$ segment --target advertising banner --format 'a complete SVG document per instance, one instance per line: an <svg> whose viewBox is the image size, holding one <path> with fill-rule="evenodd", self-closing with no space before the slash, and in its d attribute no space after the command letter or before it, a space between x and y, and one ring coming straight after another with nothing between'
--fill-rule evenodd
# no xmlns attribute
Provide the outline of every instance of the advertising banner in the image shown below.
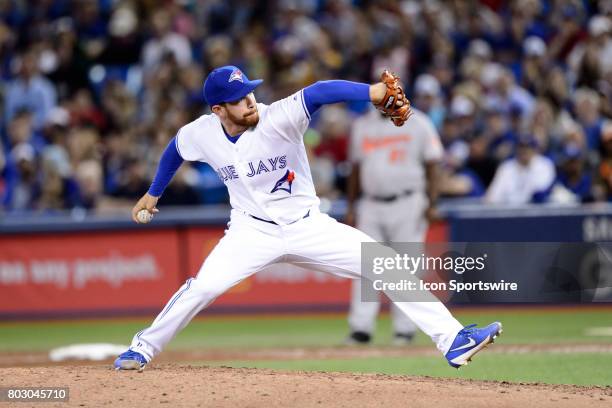
<svg viewBox="0 0 612 408"><path fill-rule="evenodd" d="M161 308L178 286L181 279L178 266L178 235L174 229L163 230L61 233L57 234L27 234L0 236L0 315L40 315L89 313L110 310L133 310L154 309Z"/></svg>

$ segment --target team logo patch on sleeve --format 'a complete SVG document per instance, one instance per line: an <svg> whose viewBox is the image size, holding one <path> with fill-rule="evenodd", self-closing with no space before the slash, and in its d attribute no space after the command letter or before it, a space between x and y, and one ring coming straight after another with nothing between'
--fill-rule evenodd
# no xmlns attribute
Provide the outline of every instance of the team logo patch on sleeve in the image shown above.
<svg viewBox="0 0 612 408"><path fill-rule="evenodd" d="M290 195L291 193L291 189L293 181L295 178L295 174L293 171L287 170L285 174L277 181L274 187L269 193L273 193L279 190L287 191Z"/></svg>
<svg viewBox="0 0 612 408"><path fill-rule="evenodd" d="M243 82L243 73L238 69L237 69L233 71L230 76L228 82L237 81L244 83Z"/></svg>

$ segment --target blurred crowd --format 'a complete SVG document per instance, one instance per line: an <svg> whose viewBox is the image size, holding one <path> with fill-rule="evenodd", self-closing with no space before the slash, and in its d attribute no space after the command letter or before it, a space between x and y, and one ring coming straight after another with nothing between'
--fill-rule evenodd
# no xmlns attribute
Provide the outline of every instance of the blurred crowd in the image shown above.
<svg viewBox="0 0 612 408"><path fill-rule="evenodd" d="M7 212L31 211L44 212L75 209L101 211L130 205L147 190L164 147L181 126L210 110L203 101L202 86L207 71L227 63L241 67L252 78L264 78L264 84L255 92L259 102L270 103L318 80L335 78L374 83L384 67L401 75L414 106L428 114L440 133L446 154L441 166L440 191L445 198L479 197L492 205L537 202L575 203L612 200L612 0L482 0L478 1L396 0L165 0L0 0L0 75L2 99L0 166L0 209ZM318 194L331 199L343 197L348 174L347 151L353 118L368 109L368 103L327 106L316 115L305 137ZM213 169L201 163L183 164L159 205L225 204L228 194Z"/></svg>

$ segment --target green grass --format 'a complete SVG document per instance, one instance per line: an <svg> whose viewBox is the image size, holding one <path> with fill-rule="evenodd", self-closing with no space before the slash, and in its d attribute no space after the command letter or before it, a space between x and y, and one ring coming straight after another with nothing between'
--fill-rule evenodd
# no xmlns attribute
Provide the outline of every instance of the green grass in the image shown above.
<svg viewBox="0 0 612 408"><path fill-rule="evenodd" d="M278 361L234 361L216 362L210 364L300 370L370 372L516 381L532 381L552 383L612 385L612 353L582 353L560 354L534 352L523 354L482 354L467 368L457 371L450 369L444 359L425 356L398 358L368 358ZM345 315L299 315L295 316L253 317L207 317L196 319L169 344L168 349L180 350L191 349L242 349L337 346L341 344L348 332ZM497 343L504 344L535 344L612 343L612 336L588 337L585 333L589 327L612 327L611 309L548 311L544 309L522 310L483 309L482 311L460 310L455 314L462 323L486 324L498 319L504 323L504 333ZM0 351L44 351L55 347L78 343L99 342L129 344L133 334L148 325L152 319L101 320L0 323ZM392 326L387 315L380 317L374 343L382 346L390 343ZM419 333L416 344L433 346L428 338Z"/></svg>
<svg viewBox="0 0 612 408"><path fill-rule="evenodd" d="M311 316L239 317L225 317L197 318L170 343L169 348L176 349L201 348L247 348L330 346L341 344L348 331L345 315L316 315ZM558 311L552 312L500 311L481 313L470 311L460 311L455 315L465 324L471 323L486 324L494 320L502 321L504 325L504 334L501 341L506 344L591 343L612 343L612 336L589 337L584 334L589 327L601 327L612 326L612 311L603 309L587 311ZM107 342L128 344L133 334L150 324L150 319L118 320L103 320L9 323L0 324L0 351L19 351L46 350L63 345L88 342ZM380 345L389 344L391 333L389 316L382 316L379 320L374 342ZM430 344L430 340L420 333L416 340L417 344Z"/></svg>
<svg viewBox="0 0 612 408"><path fill-rule="evenodd" d="M477 356L471 364L459 370L451 369L442 358L423 357L391 358L359 358L342 360L338 359L295 361L238 361L208 362L204 365L266 368L288 370L327 371L398 374L485 380L502 380L518 382L539 382L555 384L594 385L612 386L612 354L596 353L552 354L533 353L516 355L483 353Z"/></svg>

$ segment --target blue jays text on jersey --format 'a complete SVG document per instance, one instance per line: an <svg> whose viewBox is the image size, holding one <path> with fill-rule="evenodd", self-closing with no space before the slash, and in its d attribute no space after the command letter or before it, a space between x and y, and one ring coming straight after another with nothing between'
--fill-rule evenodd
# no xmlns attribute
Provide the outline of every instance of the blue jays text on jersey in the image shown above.
<svg viewBox="0 0 612 408"><path fill-rule="evenodd" d="M249 168L249 172L247 173L247 177L252 177L259 174L286 168L287 163L285 154L281 156L275 156L275 157L257 161L252 161L248 163ZM217 169L216 172L222 181L226 181L240 178L234 165L229 165Z"/></svg>

